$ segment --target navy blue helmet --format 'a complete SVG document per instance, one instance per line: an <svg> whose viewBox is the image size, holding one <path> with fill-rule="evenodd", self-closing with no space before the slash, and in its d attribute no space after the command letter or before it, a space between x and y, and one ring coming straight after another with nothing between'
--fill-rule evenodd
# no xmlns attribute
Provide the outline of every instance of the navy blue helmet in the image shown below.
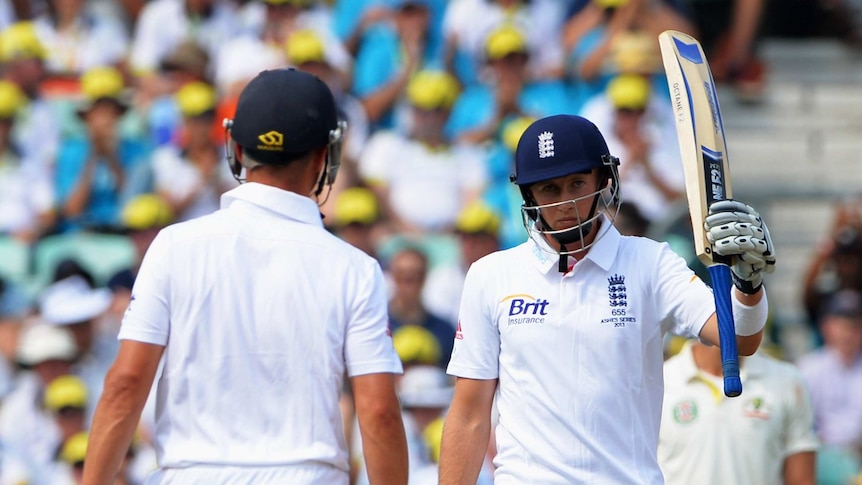
<svg viewBox="0 0 862 485"><path fill-rule="evenodd" d="M537 234L551 236L562 245L560 254L570 254L588 249L584 239L593 228L593 222L609 209L613 209L610 215L614 215L619 204L619 160L610 154L606 141L596 126L585 118L573 115L556 115L540 119L531 124L521 136L515 154L515 171L510 180L519 186L524 200L522 211L525 226L532 237ZM540 206L536 203L529 189L531 184L576 173L587 173L598 168L600 184L596 191L577 200L592 198L591 208L588 214L578 214L579 224L567 229L552 230L542 218L541 211L546 208L566 204L576 204L576 200L566 200ZM573 244L572 249L568 251L564 246Z"/></svg>

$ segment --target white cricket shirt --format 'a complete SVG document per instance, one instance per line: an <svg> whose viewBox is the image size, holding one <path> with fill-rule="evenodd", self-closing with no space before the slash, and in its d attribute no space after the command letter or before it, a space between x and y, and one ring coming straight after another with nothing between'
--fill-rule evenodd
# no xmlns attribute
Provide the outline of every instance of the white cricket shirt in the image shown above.
<svg viewBox="0 0 862 485"><path fill-rule="evenodd" d="M49 72L66 74L72 72L80 74L94 68L118 63L125 58L129 48L129 38L124 26L117 18L92 8L87 8L70 29L58 30L54 20L46 14L33 20L39 37L46 49L47 56L45 60L46 68Z"/></svg>
<svg viewBox="0 0 862 485"><path fill-rule="evenodd" d="M218 209L222 187L236 187L237 183L233 176L227 163L219 163L213 175L205 175L197 165L187 157L183 150L171 143L158 148L151 154L151 166L156 190L171 202L178 203L187 202L184 209L176 214L176 221L184 221L211 213Z"/></svg>
<svg viewBox="0 0 862 485"><path fill-rule="evenodd" d="M652 178L659 178L664 185L683 195L685 188L684 172L679 144L665 143L676 135L676 122L672 107L665 93L658 93L653 90L650 94L646 110L639 124L639 131L649 145L644 161L633 160L628 154L628 148L616 133L616 111L606 93L602 92L592 97L581 110L581 115L593 122L604 135L610 153L619 154L621 160L619 169L621 185L624 189L622 193L622 201L634 204L649 221L666 220L674 209L675 198L668 199ZM647 164L652 168L652 175L646 169Z"/></svg>
<svg viewBox="0 0 862 485"><path fill-rule="evenodd" d="M51 174L51 168L35 161L23 161L9 150L0 155L0 233L7 234L25 230L34 229L38 226L40 216L52 210L55 204L55 191Z"/></svg>
<svg viewBox="0 0 862 485"><path fill-rule="evenodd" d="M768 485L783 483L782 469L785 458L793 454L817 450L818 442L815 432L812 406L801 374L795 366L757 353L742 360L740 370L743 387L742 396L727 399L723 394L721 378L697 370L690 344L665 364L665 395L658 452L659 461L668 485L713 484L718 485L746 483Z"/></svg>
<svg viewBox="0 0 862 485"><path fill-rule="evenodd" d="M312 482L347 483L348 460L338 401L344 374L401 373L401 366L388 335L387 298L382 273L376 261L324 230L317 206L311 199L261 184L247 183L222 195L221 211L163 229L147 251L133 290L132 301L124 317L119 337L165 346L164 367L157 389L155 446L160 467L169 468L197 465L278 466L302 471L295 479L280 474L281 483L307 482L309 466L321 472Z"/></svg>
<svg viewBox="0 0 862 485"><path fill-rule="evenodd" d="M187 14L185 0L154 0L146 3L136 20L133 38L129 54L129 62L133 70L143 72L152 72L158 69L160 62L185 40L191 40L202 46L208 53L210 59L216 59L218 50L226 41L242 33L242 26L238 20L236 9L232 2L221 0L211 1L211 13L203 18L196 18Z"/></svg>
<svg viewBox="0 0 862 485"><path fill-rule="evenodd" d="M605 218L600 229L600 239L565 276L557 271L559 257L532 240L508 250L492 253L473 264L466 278L455 345L447 372L458 377L499 380L496 397L499 410L495 484L663 484L656 456L662 398L662 340L666 331L695 337L714 310L711 292L667 245L639 237L623 237Z"/></svg>
<svg viewBox="0 0 862 485"><path fill-rule="evenodd" d="M430 232L443 230L453 225L461 209L469 202L468 195L480 191L487 181L487 174L483 159L477 150L463 146L452 146L445 149L433 149L420 142L390 131L383 131L375 134L369 139L359 163L359 175L368 183L385 185L388 189L390 205L400 218L414 226Z"/></svg>

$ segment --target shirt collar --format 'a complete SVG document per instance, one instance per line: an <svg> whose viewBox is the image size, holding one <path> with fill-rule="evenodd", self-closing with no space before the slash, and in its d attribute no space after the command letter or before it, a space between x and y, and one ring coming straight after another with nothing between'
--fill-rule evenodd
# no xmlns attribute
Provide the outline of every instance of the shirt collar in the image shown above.
<svg viewBox="0 0 862 485"><path fill-rule="evenodd" d="M621 235L608 218L603 215L595 242L588 250L584 259L590 260L605 271L609 271L614 260L620 243ZM552 268L556 268L559 262L559 257L541 234L537 234L530 238L530 249L538 268L544 275Z"/></svg>
<svg viewBox="0 0 862 485"><path fill-rule="evenodd" d="M253 205L278 214L284 217L308 224L323 226L320 212L316 203L308 197L267 185L253 182L247 182L225 193L221 197L220 207L225 210L238 202L242 202Z"/></svg>

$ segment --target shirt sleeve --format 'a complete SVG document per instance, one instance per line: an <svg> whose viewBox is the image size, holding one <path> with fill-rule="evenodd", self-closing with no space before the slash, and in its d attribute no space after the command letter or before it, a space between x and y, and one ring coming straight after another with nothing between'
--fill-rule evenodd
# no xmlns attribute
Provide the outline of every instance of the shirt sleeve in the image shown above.
<svg viewBox="0 0 862 485"><path fill-rule="evenodd" d="M68 140L62 144L58 153L57 160L54 169L55 195L59 203L64 203L77 183L82 173L86 158L88 153L88 149L85 144L79 140Z"/></svg>
<svg viewBox="0 0 862 485"><path fill-rule="evenodd" d="M681 153L678 144L666 143L653 143L649 155L651 165L655 168L661 179L671 187L680 191L685 191L685 181L684 172L682 165ZM667 139L662 138L664 134L660 125L656 122L652 122L647 129L649 139L657 141Z"/></svg>
<svg viewBox="0 0 862 485"><path fill-rule="evenodd" d="M453 5L449 5L444 14L442 21L442 32L447 40L457 35L461 23L460 18L464 2L453 2Z"/></svg>
<svg viewBox="0 0 862 485"><path fill-rule="evenodd" d="M459 155L460 161L460 178L463 188L467 190L478 190L486 185L488 178L487 171L483 157L483 153L480 150L464 146L466 147L461 147Z"/></svg>
<svg viewBox="0 0 862 485"><path fill-rule="evenodd" d="M658 262L655 272L657 280L655 295L656 299L656 310L662 324L663 331L690 338L696 338L708 319L715 311L715 307L712 292L700 278L695 275L682 258L672 251L667 243L662 243L659 251Z"/></svg>
<svg viewBox="0 0 862 485"><path fill-rule="evenodd" d="M342 72L349 72L352 68L352 58L344 46L340 38L327 29L323 29L317 33L325 39L325 51L327 60L335 67Z"/></svg>
<svg viewBox="0 0 862 485"><path fill-rule="evenodd" d="M584 34L579 42L572 49L568 56L568 60L575 69L579 75L585 61L599 46L606 32L604 28L597 27Z"/></svg>
<svg viewBox="0 0 862 485"><path fill-rule="evenodd" d="M167 345L170 327L170 293L168 269L172 267L170 257L169 230L162 230L153 241L146 253L135 281L129 306L124 314L118 338L165 346Z"/></svg>
<svg viewBox="0 0 862 485"><path fill-rule="evenodd" d="M113 17L101 16L94 37L98 58L97 61L101 64L113 64L123 60L129 48L129 38L122 24Z"/></svg>
<svg viewBox="0 0 862 485"><path fill-rule="evenodd" d="M788 456L798 453L813 451L817 450L819 443L814 427L814 415L812 403L802 375L794 368L789 368L792 373L792 380L788 390L791 394L787 402L787 411L785 426L785 444L784 454Z"/></svg>
<svg viewBox="0 0 862 485"><path fill-rule="evenodd" d="M358 281L359 291L353 297L353 301L346 330L345 345L345 358L348 377L376 373L402 373L401 363L394 349L388 325L387 291L382 271L376 262L370 262L367 270Z"/></svg>
<svg viewBox="0 0 862 485"><path fill-rule="evenodd" d="M268 47L257 39L247 36L242 36L234 39L218 50L215 56L215 82L218 89L226 92L234 89L234 84L250 80L256 76L260 71L279 67L283 62L279 57L279 52Z"/></svg>
<svg viewBox="0 0 862 485"><path fill-rule="evenodd" d="M812 403L815 427L815 432L817 432L818 423L822 423L824 419L823 415L826 408L823 404L823 398L826 394L821 384L829 380L823 378L824 373L820 369L817 358L820 354L814 353L802 357L796 364L796 366L802 378L809 401Z"/></svg>
<svg viewBox="0 0 862 485"><path fill-rule="evenodd" d="M462 294L459 316L452 355L447 371L450 375L475 379L495 379L499 377L500 335L494 316L494 308L487 294L487 285L483 276L484 271L481 265L474 264L467 273Z"/></svg>
<svg viewBox="0 0 862 485"><path fill-rule="evenodd" d="M156 4L152 3L143 9L136 25L134 39L131 46L130 59L130 63L133 70L137 72L151 72L157 67L159 56L158 44L159 20Z"/></svg>
<svg viewBox="0 0 862 485"><path fill-rule="evenodd" d="M389 162L389 155L400 152L395 145L396 136L388 132L383 131L376 134L370 138L359 161L358 168L360 177L366 182L373 185L387 185L392 175L392 169Z"/></svg>
<svg viewBox="0 0 862 485"><path fill-rule="evenodd" d="M395 35L387 26L378 26L369 30L365 36L359 48L354 65L353 76L353 91L359 98L365 98L380 89L389 82L398 70L398 60L396 56L397 49L393 47L395 41Z"/></svg>
<svg viewBox="0 0 862 485"><path fill-rule="evenodd" d="M28 188L28 198L33 209L40 213L48 212L54 207L56 199L55 195L54 186L50 177L50 168L46 167L35 160L24 161L22 168Z"/></svg>

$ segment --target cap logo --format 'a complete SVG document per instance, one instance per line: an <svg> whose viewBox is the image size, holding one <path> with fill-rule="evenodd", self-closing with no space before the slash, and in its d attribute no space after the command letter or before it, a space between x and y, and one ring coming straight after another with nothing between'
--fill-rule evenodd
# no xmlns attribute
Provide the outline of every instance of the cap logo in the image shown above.
<svg viewBox="0 0 862 485"><path fill-rule="evenodd" d="M258 138L262 144L257 145L257 149L264 150L280 151L283 150L284 137L280 132L273 130L258 136Z"/></svg>
<svg viewBox="0 0 862 485"><path fill-rule="evenodd" d="M538 135L538 154L539 158L548 158L554 156L554 146L553 133L546 131Z"/></svg>

